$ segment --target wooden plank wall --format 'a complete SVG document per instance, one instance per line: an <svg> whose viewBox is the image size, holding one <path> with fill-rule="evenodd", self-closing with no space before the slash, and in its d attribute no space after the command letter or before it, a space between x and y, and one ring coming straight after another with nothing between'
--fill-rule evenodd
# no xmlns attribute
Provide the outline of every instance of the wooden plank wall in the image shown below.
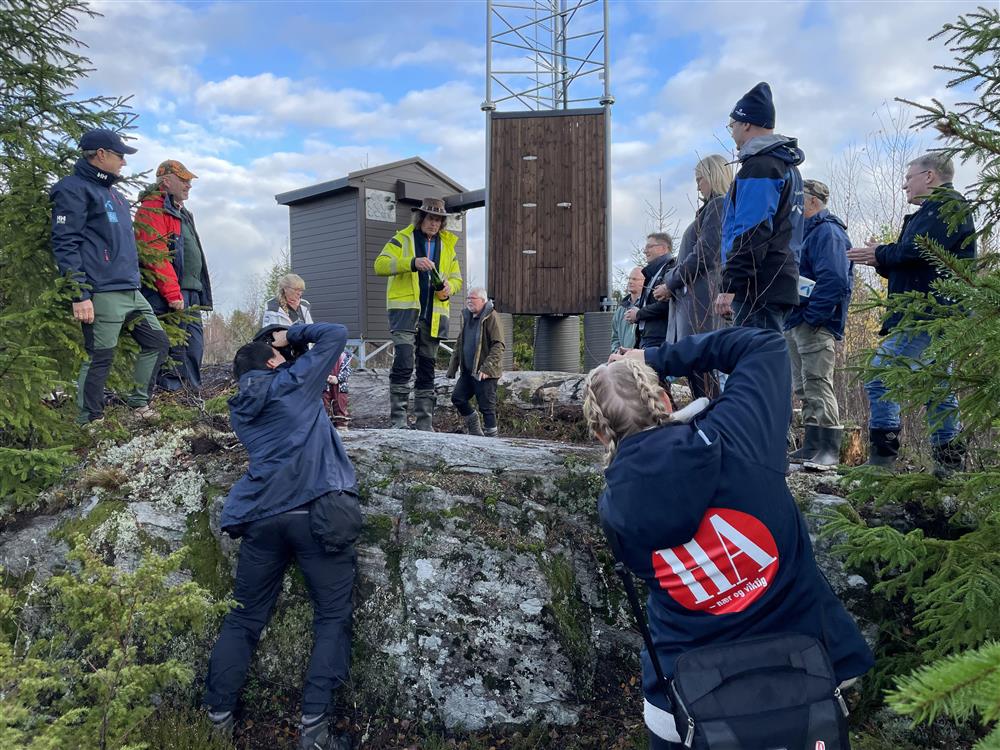
<svg viewBox="0 0 1000 750"><path fill-rule="evenodd" d="M306 281L305 299L309 301L314 321L343 323L353 338L361 334L361 295L358 281L359 239L356 204L357 191L348 191L290 207L290 248L292 269Z"/></svg>
<svg viewBox="0 0 1000 750"><path fill-rule="evenodd" d="M600 309L600 300L607 292L605 144L606 132L604 113L526 114L516 117L496 117L491 120L489 262L490 289L499 310L519 314L576 314ZM573 204L567 209L556 205L567 202Z"/></svg>

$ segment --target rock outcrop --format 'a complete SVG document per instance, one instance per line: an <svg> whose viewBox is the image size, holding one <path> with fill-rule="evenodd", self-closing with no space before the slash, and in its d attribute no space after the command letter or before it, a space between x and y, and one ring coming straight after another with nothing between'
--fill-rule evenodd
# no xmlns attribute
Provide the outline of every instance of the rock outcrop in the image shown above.
<svg viewBox="0 0 1000 750"><path fill-rule="evenodd" d="M355 648L350 700L383 713L390 710L457 729L527 723L573 724L596 693L636 673L639 644L596 522L596 500L604 484L597 447L524 439L490 439L451 434L372 429L346 432L345 445L357 468L366 523L358 549L359 569L355 615ZM238 543L219 535L218 520L225 492L245 468L245 454L231 433L203 425L141 434L120 445L107 444L95 450L75 481L53 490L70 509L57 516L42 517L0 535L0 563L15 575L33 575L37 582L59 568L70 545L81 536L121 567L132 568L146 549L164 552L187 546L192 550L187 573L219 596L228 595ZM250 683L296 691L311 647L311 610L300 576L289 573L275 615L260 644ZM829 576L854 588L865 584L844 575L833 557L820 556ZM568 393L576 387L549 377L551 393Z"/></svg>

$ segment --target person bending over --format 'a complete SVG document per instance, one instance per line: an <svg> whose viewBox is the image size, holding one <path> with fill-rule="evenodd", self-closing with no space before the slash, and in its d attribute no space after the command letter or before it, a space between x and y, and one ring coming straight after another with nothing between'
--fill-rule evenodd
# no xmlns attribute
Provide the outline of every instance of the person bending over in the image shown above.
<svg viewBox="0 0 1000 750"><path fill-rule="evenodd" d="M585 383L584 412L589 428L607 448L606 489L599 500L600 519L622 552L624 564L648 585L647 614L656 654L642 653L644 716L653 750L681 747L674 719L658 686L651 658L658 659L668 680L678 655L695 647L729 642L757 635L792 632L810 635L825 645L839 683L861 675L873 665L873 656L858 629L815 564L807 527L785 483L785 438L790 416L790 366L785 342L778 332L756 328L732 328L685 338L650 350L632 350L591 371ZM674 413L657 376L682 376L715 370L731 373L722 396L711 402L703 398Z"/></svg>
<svg viewBox="0 0 1000 750"><path fill-rule="evenodd" d="M352 588L355 576L354 542L360 527L355 470L325 411L321 397L328 373L343 352L347 335L345 326L320 322L271 332L269 341L256 340L240 348L234 360L234 374L239 382L239 392L229 399L231 425L249 453L249 468L227 495L219 525L233 537L242 537L233 596L238 605L228 613L210 658L204 700L211 720L220 732L231 732L237 699L261 633L270 618L288 564L295 559L305 579L314 608L314 641L303 692L300 749L321 750L351 747L348 738L332 734L327 727L332 692L347 680L351 653ZM340 526L335 539L327 535L319 509L340 509ZM305 352L289 363L282 352L289 348Z"/></svg>

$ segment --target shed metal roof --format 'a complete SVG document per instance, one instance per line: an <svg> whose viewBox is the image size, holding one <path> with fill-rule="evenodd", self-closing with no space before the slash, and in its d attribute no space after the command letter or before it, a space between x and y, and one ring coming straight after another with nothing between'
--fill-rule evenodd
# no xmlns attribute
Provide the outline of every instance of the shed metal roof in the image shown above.
<svg viewBox="0 0 1000 750"><path fill-rule="evenodd" d="M355 190L359 187L352 183L368 175L377 173L388 172L405 165L416 164L433 174L451 187L457 193L465 193L465 188L454 180L419 157L412 157L399 161L355 171L342 178L317 184L275 195L276 203L283 205L292 205L305 201L329 195L349 189Z"/></svg>

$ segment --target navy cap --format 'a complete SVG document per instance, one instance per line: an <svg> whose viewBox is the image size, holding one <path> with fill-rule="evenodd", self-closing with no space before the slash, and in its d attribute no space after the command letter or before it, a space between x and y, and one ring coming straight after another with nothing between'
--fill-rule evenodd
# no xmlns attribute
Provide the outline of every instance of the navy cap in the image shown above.
<svg viewBox="0 0 1000 750"><path fill-rule="evenodd" d="M742 97L729 115L735 121L745 123L772 130L775 126L775 111L770 86L765 82L760 82Z"/></svg>
<svg viewBox="0 0 1000 750"><path fill-rule="evenodd" d="M87 151L102 149L113 151L120 154L133 154L137 152L137 149L126 145L120 136L116 132L105 129L92 129L84 134L81 138L79 144L80 150Z"/></svg>

